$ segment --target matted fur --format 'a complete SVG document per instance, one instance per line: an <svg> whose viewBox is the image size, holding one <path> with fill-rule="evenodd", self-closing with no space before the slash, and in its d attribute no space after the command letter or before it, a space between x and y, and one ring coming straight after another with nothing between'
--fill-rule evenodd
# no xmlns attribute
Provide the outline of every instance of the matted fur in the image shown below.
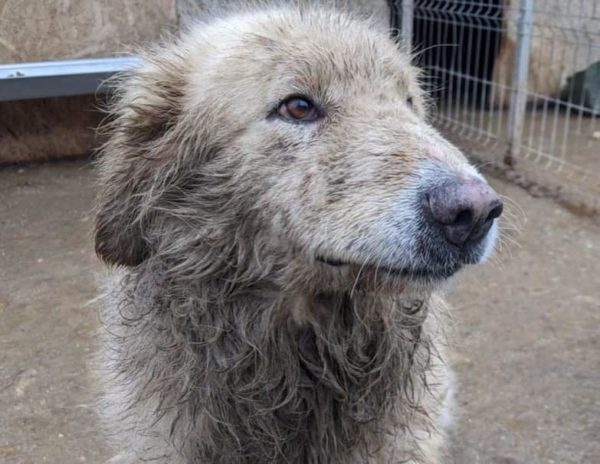
<svg viewBox="0 0 600 464"><path fill-rule="evenodd" d="M100 158L101 184L96 223L96 249L100 257L113 266L102 302L106 328L100 360L108 392L102 407L118 452L114 463L154 462L176 464L299 463L439 463L451 391L450 374L443 360L444 303L433 293L438 284L387 273L381 265L419 263L436 250L416 250L420 223L414 211L418 188L447 172L477 174L460 153L427 124L422 93L408 55L368 24L331 10L286 8L239 14L196 26L183 36L146 52L142 67L121 78L107 129L109 138ZM309 93L330 111L323 121L308 126L280 120L270 112L286 94ZM352 259L358 266L335 267L319 260L323 257Z"/></svg>

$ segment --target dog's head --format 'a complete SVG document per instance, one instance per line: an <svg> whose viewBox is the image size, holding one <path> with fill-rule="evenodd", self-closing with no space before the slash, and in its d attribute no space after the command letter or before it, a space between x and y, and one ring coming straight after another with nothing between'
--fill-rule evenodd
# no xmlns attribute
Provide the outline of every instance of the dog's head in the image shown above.
<svg viewBox="0 0 600 464"><path fill-rule="evenodd" d="M233 267L253 259L253 267L289 268L325 285L351 285L361 273L401 282L433 283L447 278L464 265L479 262L493 249L502 202L466 158L427 123L424 96L418 81L419 73L408 57L384 32L378 32L365 23L331 11L276 10L238 16L198 26L174 43L149 51L142 66L122 81L102 162L104 174L96 227L96 250L107 262L134 267L155 256L176 256L189 261L186 251L206 247L211 258ZM203 268L215 270L220 264L202 262Z"/></svg>

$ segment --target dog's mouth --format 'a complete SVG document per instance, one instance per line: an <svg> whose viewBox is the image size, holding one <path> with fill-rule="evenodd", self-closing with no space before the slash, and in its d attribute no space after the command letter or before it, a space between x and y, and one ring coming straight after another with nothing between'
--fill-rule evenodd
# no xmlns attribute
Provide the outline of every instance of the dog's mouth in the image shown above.
<svg viewBox="0 0 600 464"><path fill-rule="evenodd" d="M345 267L358 269L358 272L380 273L386 275L403 278L407 280L424 281L438 281L446 279L450 277L463 267L461 263L457 263L453 265L441 267L399 268L366 263L362 264L330 258L318 257L317 260L329 266L336 268L343 268Z"/></svg>

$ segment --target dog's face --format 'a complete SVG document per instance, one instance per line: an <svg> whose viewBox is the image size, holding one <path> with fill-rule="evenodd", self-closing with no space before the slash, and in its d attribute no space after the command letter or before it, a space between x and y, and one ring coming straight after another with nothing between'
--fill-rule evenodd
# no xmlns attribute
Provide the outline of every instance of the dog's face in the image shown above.
<svg viewBox="0 0 600 464"><path fill-rule="evenodd" d="M153 86L129 92L137 105L161 108L175 120L161 130L175 134L167 143L210 147L204 157L178 154L155 164L159 166L190 163L189 171L198 173L197 192L208 187L199 179L208 176L206 170L228 179L229 207L247 208L236 219L244 222L244 213L256 223L254 229L271 253L291 262L313 280L332 283L333 287L353 285L361 274L401 282L435 283L449 277L465 264L480 262L494 246L501 201L463 155L427 124L423 94L418 82L418 73L407 57L386 35L369 29L366 25L332 13L271 12L224 20L185 38L165 60L176 60L186 71L172 71L171 78L181 87L175 99L181 107L174 111L162 99L168 79L163 76L159 92L151 93ZM199 200L188 187L176 202L195 208ZM160 62L145 72L160 76Z"/></svg>

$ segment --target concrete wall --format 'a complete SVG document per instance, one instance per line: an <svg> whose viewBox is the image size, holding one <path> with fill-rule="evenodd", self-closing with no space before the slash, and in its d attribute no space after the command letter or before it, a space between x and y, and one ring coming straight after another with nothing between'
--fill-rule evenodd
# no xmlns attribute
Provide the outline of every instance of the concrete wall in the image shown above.
<svg viewBox="0 0 600 464"><path fill-rule="evenodd" d="M283 4L288 3L300 4L304 3L309 4L314 3L334 5L337 8L352 11L362 16L374 18L378 24L385 28L390 26L390 10L387 0L273 0L273 3ZM249 3L247 0L176 0L176 7L180 23L184 23L190 18L197 17L201 17L208 12L210 14L219 14L219 11L235 8L236 5L241 5Z"/></svg>
<svg viewBox="0 0 600 464"><path fill-rule="evenodd" d="M58 99L54 98L11 102L0 102L0 164L15 163L34 161L45 161L60 158L75 157L87 154L97 145L95 128L100 122L103 116L96 108L97 103L93 96L83 96Z"/></svg>
<svg viewBox="0 0 600 464"><path fill-rule="evenodd" d="M9 63L110 56L118 55L146 42L157 38L163 30L174 29L176 25L175 0L0 0L0 63ZM5 163L36 161L83 155L91 151L96 144L95 128L103 116L96 109L97 103L93 96L0 103L0 164Z"/></svg>
<svg viewBox="0 0 600 464"><path fill-rule="evenodd" d="M176 27L175 0L0 0L0 63L107 56L119 54L132 45L139 44L155 39L163 29Z"/></svg>
<svg viewBox="0 0 600 464"><path fill-rule="evenodd" d="M176 29L178 21L184 22L193 16L201 16L208 11L215 13L239 4L249 3L244 0L28 0L0 0L0 63L11 63L60 59L70 59L119 55L137 46L156 39L163 30ZM384 27L389 26L390 14L387 0L321 0L321 3L335 4L339 8L352 10L367 17L371 15ZM283 4L287 0L278 0Z"/></svg>

